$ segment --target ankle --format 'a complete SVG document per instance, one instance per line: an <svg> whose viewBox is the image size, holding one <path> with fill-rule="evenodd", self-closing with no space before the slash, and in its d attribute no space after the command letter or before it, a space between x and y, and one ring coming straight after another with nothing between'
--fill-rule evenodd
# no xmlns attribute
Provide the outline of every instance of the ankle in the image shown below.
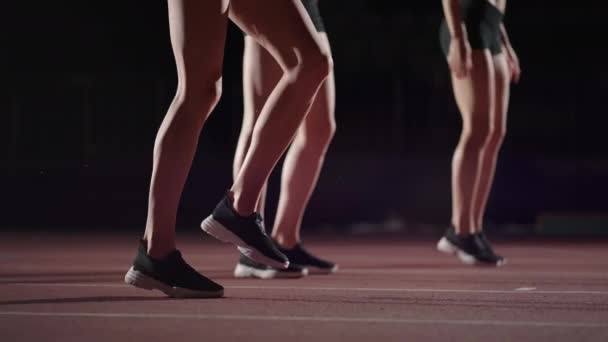
<svg viewBox="0 0 608 342"><path fill-rule="evenodd" d="M161 260L168 256L175 248L175 244L164 240L160 244L158 239L151 239L143 238L142 241L146 245L148 257L149 256L154 259Z"/></svg>
<svg viewBox="0 0 608 342"><path fill-rule="evenodd" d="M456 235L459 236L467 236L472 235L476 233L476 230L462 225L458 225L452 224L452 226Z"/></svg>
<svg viewBox="0 0 608 342"><path fill-rule="evenodd" d="M294 248L300 242L299 239L294 236L285 235L281 234L273 234L272 237L273 239L281 248L290 249Z"/></svg>
<svg viewBox="0 0 608 342"><path fill-rule="evenodd" d="M255 209L248 209L248 206L242 200L241 194L232 190L227 193L228 200L232 208L237 215L243 217L248 217L252 215Z"/></svg>

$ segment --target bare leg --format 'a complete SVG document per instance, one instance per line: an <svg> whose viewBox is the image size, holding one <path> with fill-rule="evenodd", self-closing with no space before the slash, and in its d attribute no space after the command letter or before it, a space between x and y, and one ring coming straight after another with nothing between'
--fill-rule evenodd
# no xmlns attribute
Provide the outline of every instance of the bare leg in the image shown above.
<svg viewBox="0 0 608 342"><path fill-rule="evenodd" d="M282 180L280 197L272 236L283 247L290 248L300 242L300 233L302 221L306 207L317 183L324 161L326 152L335 132L336 126L334 113L335 109L335 79L332 71L317 94L310 111L300 127L292 144L287 153L282 172ZM331 51L326 33L319 33L319 39L326 51Z"/></svg>
<svg viewBox="0 0 608 342"><path fill-rule="evenodd" d="M281 68L270 54L250 36L245 36L245 44L243 60L243 79L244 111L242 125L233 164L233 177L236 179L241 168L250 145L255 124L269 95L276 86L283 74ZM256 205L255 211L264 216L266 193L266 184L261 192L260 197Z"/></svg>
<svg viewBox="0 0 608 342"><path fill-rule="evenodd" d="M334 116L335 100L335 84L332 72L322 85L309 112L301 125L291 146L288 150L283 169L281 193L277 214L273 231L273 236L283 247L291 247L300 241L300 231L303 214L316 183L323 164L325 153L335 131L335 120ZM248 35L245 39L244 68L244 79L245 108L243 122L233 168L235 177L238 173L250 142L254 124L268 95L281 77L282 71L272 56ZM329 42L325 33L317 33L324 50L330 51ZM264 207L265 191L263 191L256 206L256 212L263 213Z"/></svg>
<svg viewBox="0 0 608 342"><path fill-rule="evenodd" d="M506 132L506 125L509 96L509 85L510 81L508 68L504 52L493 57L493 62L495 78L495 96L494 107L491 113L489 135L482 152L481 163L481 169L473 209L475 217L475 226L477 231L481 231L483 227L483 219L487 203L494 177L498 153Z"/></svg>
<svg viewBox="0 0 608 342"><path fill-rule="evenodd" d="M473 204L480 174L481 152L489 134L489 119L494 107L494 69L489 51L485 50L472 50L473 66L469 75L461 80L452 75L453 88L457 104L461 113L463 124L460 140L453 156L452 169L452 223L457 233L462 234L474 233L476 231L475 222L476 218L473 212Z"/></svg>
<svg viewBox="0 0 608 342"><path fill-rule="evenodd" d="M311 21L299 0L266 0L262 11L258 3L247 0L232 0L230 18L259 43L276 59L283 71L283 75L269 97L255 125L250 145L239 173L231 190L234 195L234 207L240 215L247 216L253 212L262 189L275 165L293 138L298 127L307 113L320 86L327 76L331 68L331 59L327 51L323 51L320 45L314 37L314 29Z"/></svg>
<svg viewBox="0 0 608 342"><path fill-rule="evenodd" d="M228 14L228 0L169 0L168 5L171 40L177 68L178 84L176 95L161 125L155 141L153 164L146 229L144 237L148 242L148 252L151 257L161 258L175 249L175 230L176 214L180 197L192 162L201 129L206 119L216 104L221 94L221 75Z"/></svg>

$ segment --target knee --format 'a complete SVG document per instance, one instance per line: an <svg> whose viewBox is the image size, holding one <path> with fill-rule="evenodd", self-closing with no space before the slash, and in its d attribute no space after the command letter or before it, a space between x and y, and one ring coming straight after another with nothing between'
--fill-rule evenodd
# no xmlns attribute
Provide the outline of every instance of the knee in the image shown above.
<svg viewBox="0 0 608 342"><path fill-rule="evenodd" d="M326 79L327 77L333 69L333 61L332 57L328 54L323 52L319 52L314 54L308 58L304 65L305 73L310 73L308 74L314 75L315 79L319 80L319 83Z"/></svg>
<svg viewBox="0 0 608 342"><path fill-rule="evenodd" d="M333 60L330 55L319 50L296 53L292 59L287 63L285 72L289 75L292 80L310 80L311 83L319 84L326 78L333 69Z"/></svg>
<svg viewBox="0 0 608 342"><path fill-rule="evenodd" d="M313 132L314 137L311 138L309 144L311 148L323 152L327 149L331 142L335 134L336 127L334 122L329 122L320 129L316 132Z"/></svg>
<svg viewBox="0 0 608 342"><path fill-rule="evenodd" d="M490 127L488 122L483 121L473 123L464 125L461 137L461 141L465 146L466 148L473 149L477 148L478 149L482 148L486 143L490 137Z"/></svg>
<svg viewBox="0 0 608 342"><path fill-rule="evenodd" d="M213 108L214 107L215 107L221 98L223 90L223 80L222 76L218 76L220 77L216 77L212 82L212 84L208 89L208 95Z"/></svg>
<svg viewBox="0 0 608 342"><path fill-rule="evenodd" d="M181 110L176 111L185 119L200 120L204 121L209 115L211 111L217 104L221 98L222 90L222 77L221 76L208 77L195 82L189 82L180 80L174 102Z"/></svg>
<svg viewBox="0 0 608 342"><path fill-rule="evenodd" d="M327 147L331 142L332 141L335 134L336 130L337 129L335 120L328 120L328 121L321 130L320 133L320 140L324 147L327 148Z"/></svg>
<svg viewBox="0 0 608 342"><path fill-rule="evenodd" d="M505 125L501 124L499 125L495 125L490 129L489 136L488 138L491 145L500 146L504 140L506 133L506 129Z"/></svg>
<svg viewBox="0 0 608 342"><path fill-rule="evenodd" d="M216 105L221 97L222 91L222 76L217 76L215 77L208 77L198 82L192 82L186 84L177 91L181 96L181 101L184 106L198 110L203 110L209 108L211 108Z"/></svg>
<svg viewBox="0 0 608 342"><path fill-rule="evenodd" d="M326 79L328 75L332 73L334 69L334 64L333 57L328 53L323 52L321 57L322 63L321 68L323 72L323 79Z"/></svg>

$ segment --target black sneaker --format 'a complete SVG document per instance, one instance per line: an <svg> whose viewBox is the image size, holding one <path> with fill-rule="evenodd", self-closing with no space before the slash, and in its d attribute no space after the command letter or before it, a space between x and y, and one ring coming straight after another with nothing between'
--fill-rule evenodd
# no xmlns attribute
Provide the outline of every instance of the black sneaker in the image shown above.
<svg viewBox="0 0 608 342"><path fill-rule="evenodd" d="M257 262L242 254L241 254L234 271L234 276L237 278L258 278L263 279L286 278L301 278L309 274L306 268L290 263L289 267L285 269L277 269Z"/></svg>
<svg viewBox="0 0 608 342"><path fill-rule="evenodd" d="M255 213L247 217L240 216L234 209L228 196L225 196L216 207L211 215L201 223L201 227L205 232L222 241L231 243L237 246L240 252L246 256L260 263L277 268L287 268L289 264L288 258L277 249L271 239L267 236L262 224L262 220L260 215Z"/></svg>
<svg viewBox="0 0 608 342"><path fill-rule="evenodd" d="M437 245L437 249L442 252L455 255L464 263L471 265L477 264L482 265L487 265L502 266L505 262L504 258L498 256L493 253L492 249L483 233L464 235L458 235L453 227L449 227Z"/></svg>
<svg viewBox="0 0 608 342"><path fill-rule="evenodd" d="M498 255L494 252L492 247L486 237L484 231L474 234L475 243L477 247L478 253L475 257L481 262L490 265L502 266L507 262L506 258Z"/></svg>
<svg viewBox="0 0 608 342"><path fill-rule="evenodd" d="M304 267L308 270L308 274L328 274L335 273L338 269L338 265L329 261L324 260L317 257L313 255L309 252L299 243L290 249L283 248L279 246L279 250L288 257L291 263Z"/></svg>
<svg viewBox="0 0 608 342"><path fill-rule="evenodd" d="M154 259L147 254L147 249L146 242L141 240L133 265L126 274L124 279L125 283L140 288L151 290L156 289L161 291L171 297L188 298L215 298L223 296L223 287L200 274L184 261L179 251L175 250L162 260Z"/></svg>

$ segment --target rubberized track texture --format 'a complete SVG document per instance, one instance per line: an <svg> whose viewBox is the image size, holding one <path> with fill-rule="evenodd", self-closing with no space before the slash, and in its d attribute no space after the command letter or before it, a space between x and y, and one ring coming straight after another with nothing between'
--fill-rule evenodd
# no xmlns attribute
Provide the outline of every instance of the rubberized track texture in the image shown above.
<svg viewBox="0 0 608 342"><path fill-rule="evenodd" d="M225 286L225 299L169 299L161 293L132 288L121 281L131 264L138 238L135 234L101 233L61 233L44 235L21 233L2 233L0 243L0 341L30 341L94 342L101 341L290 341L540 341L608 341L608 253L606 241L566 242L539 240L495 243L496 250L509 258L509 264L500 268L474 267L460 264L455 258L438 253L435 249L435 240L411 240L401 236L307 238L307 247L314 252L340 264L339 273L327 276L309 276L302 279L233 279L232 274L238 254L235 248L212 240L202 234L179 236L178 245L187 260L204 274Z"/></svg>

